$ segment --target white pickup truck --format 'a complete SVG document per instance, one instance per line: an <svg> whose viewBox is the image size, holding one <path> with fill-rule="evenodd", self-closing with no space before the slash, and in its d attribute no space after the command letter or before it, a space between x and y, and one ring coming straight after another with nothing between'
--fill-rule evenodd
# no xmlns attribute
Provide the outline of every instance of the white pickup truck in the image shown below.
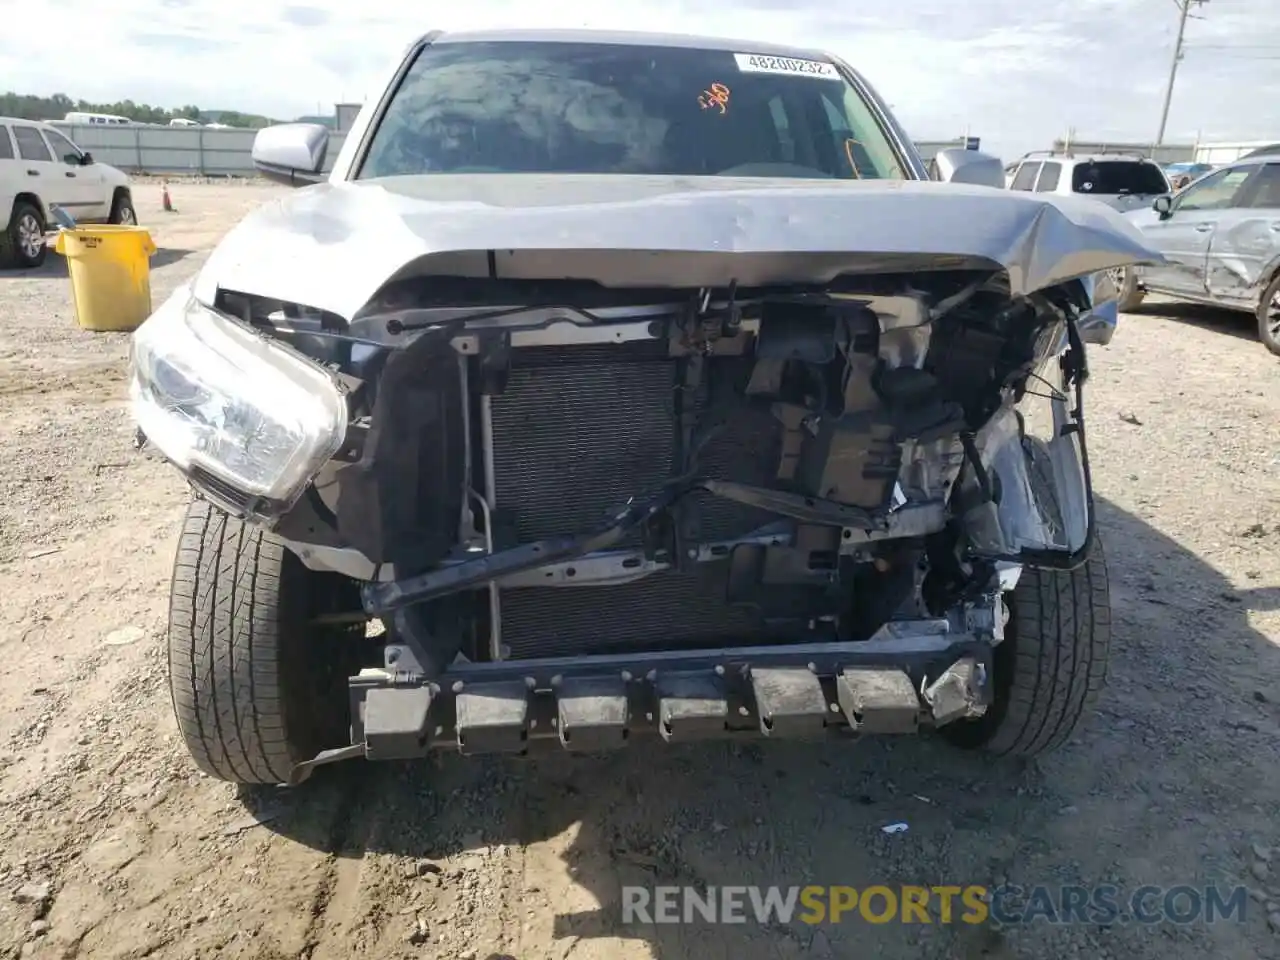
<svg viewBox="0 0 1280 960"><path fill-rule="evenodd" d="M137 223L128 176L116 168L97 161L49 124L0 116L0 266L38 267L46 255L45 232L52 219L49 210L55 203L79 222Z"/></svg>

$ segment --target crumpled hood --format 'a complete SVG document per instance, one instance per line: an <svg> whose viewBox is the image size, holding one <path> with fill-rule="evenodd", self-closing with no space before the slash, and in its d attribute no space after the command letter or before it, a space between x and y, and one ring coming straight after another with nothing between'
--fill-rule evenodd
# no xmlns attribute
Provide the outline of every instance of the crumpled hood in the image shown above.
<svg viewBox="0 0 1280 960"><path fill-rule="evenodd" d="M584 277L572 260L574 252L636 251L614 261L644 266L645 253L683 253L700 266L681 271L682 285L715 286L737 277L743 285L768 282L825 282L840 273L970 267L1004 269L1015 294L1025 294L1115 266L1163 262L1122 215L1096 202L964 185L913 181L821 181L793 179L506 175L421 175L305 187L253 211L218 244L194 284L196 298L211 304L219 287L294 302L351 318L391 277L413 273L415 261L441 253L494 251L501 258L529 254L548 267L547 275L622 282L618 277Z"/></svg>

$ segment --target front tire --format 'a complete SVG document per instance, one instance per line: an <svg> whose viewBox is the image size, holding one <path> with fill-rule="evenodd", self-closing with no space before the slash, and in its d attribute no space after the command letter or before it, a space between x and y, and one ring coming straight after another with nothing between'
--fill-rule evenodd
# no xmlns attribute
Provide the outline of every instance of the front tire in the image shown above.
<svg viewBox="0 0 1280 960"><path fill-rule="evenodd" d="M1004 596L1010 614L1003 641L995 648L993 666L994 700L983 717L955 722L940 729L944 737L959 747L983 749L997 756L1031 757L1053 751L1068 741L1084 718L1092 713L1107 680L1111 638L1111 618L1108 569L1101 540L1096 537L1086 563L1069 571L1024 567L1015 589ZM1032 440L1028 450L1032 486L1041 505L1060 521L1048 452L1040 442Z"/></svg>
<svg viewBox="0 0 1280 960"><path fill-rule="evenodd" d="M349 742L348 676L358 670L364 627L317 627L315 617L337 606L360 609L353 582L308 570L275 536L231 517L204 501L194 501L188 508L174 564L169 613L169 668L172 702L180 732L197 767L216 779L245 784L286 783L295 764Z"/></svg>
<svg viewBox="0 0 1280 960"><path fill-rule="evenodd" d="M137 218L130 194L124 190L117 190L114 196L108 223L120 225L137 225Z"/></svg>
<svg viewBox="0 0 1280 960"><path fill-rule="evenodd" d="M1280 273L1268 285L1261 298L1257 311L1259 337L1265 347L1273 354L1280 355Z"/></svg>
<svg viewBox="0 0 1280 960"><path fill-rule="evenodd" d="M1006 598L1010 614L1004 639L995 650L993 669L995 689L994 702L983 717L942 727L942 733L950 741L964 748L981 748L997 756L1031 757L1053 751L1070 739L1083 719L1092 713L1107 679L1111 629L1107 566L1100 543L1096 543L1086 564L1071 571L1024 568L1017 587Z"/></svg>

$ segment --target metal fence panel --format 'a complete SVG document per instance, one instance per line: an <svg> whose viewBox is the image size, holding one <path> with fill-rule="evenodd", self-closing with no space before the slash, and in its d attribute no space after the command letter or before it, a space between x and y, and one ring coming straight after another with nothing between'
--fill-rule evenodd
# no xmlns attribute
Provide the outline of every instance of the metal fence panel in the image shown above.
<svg viewBox="0 0 1280 960"><path fill-rule="evenodd" d="M1254 141L1234 143L1204 143L1197 146L1194 162L1217 164L1229 163L1241 158L1258 149L1275 145L1270 141Z"/></svg>
<svg viewBox="0 0 1280 960"><path fill-rule="evenodd" d="M145 125L113 126L69 123L56 121L52 124L61 129L70 139L97 159L131 173L224 176L254 176L251 151L256 130L197 127L174 127ZM927 162L941 149L966 145L962 138L950 141L921 141L916 145ZM346 134L331 132L324 169L329 172L342 147Z"/></svg>
<svg viewBox="0 0 1280 960"><path fill-rule="evenodd" d="M131 173L204 176L254 176L251 152L256 130L197 127L174 127L140 124L121 126L69 123L55 120L52 125L58 128L82 149L92 153L96 159ZM346 135L331 133L324 170L330 170Z"/></svg>
<svg viewBox="0 0 1280 960"><path fill-rule="evenodd" d="M1192 144L1163 144L1158 146L1148 143L1135 142L1091 141L1073 139L1069 141L1055 140L1053 148L1059 151L1069 151L1078 156L1086 156L1092 154L1114 154L1125 153L1145 156L1161 164L1195 160L1196 146Z"/></svg>
<svg viewBox="0 0 1280 960"><path fill-rule="evenodd" d="M942 149L963 148L967 145L964 137L953 140L939 141L916 141L914 145L924 161L928 164Z"/></svg>

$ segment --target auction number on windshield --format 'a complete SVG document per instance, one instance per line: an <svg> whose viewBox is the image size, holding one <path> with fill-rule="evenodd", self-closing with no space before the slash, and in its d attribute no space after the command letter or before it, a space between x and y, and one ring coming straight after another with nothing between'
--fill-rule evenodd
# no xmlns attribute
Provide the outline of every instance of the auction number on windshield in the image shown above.
<svg viewBox="0 0 1280 960"><path fill-rule="evenodd" d="M739 71L749 72L806 76L816 78L838 80L840 75L833 64L825 62L774 56L738 53L734 55Z"/></svg>

